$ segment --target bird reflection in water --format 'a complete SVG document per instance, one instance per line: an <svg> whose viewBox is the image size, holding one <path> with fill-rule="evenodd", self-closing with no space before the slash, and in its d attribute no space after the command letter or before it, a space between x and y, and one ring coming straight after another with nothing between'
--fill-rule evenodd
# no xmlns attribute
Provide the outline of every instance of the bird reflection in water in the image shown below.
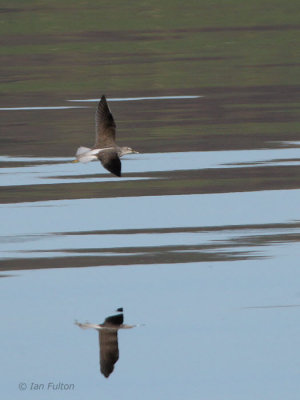
<svg viewBox="0 0 300 400"><path fill-rule="evenodd" d="M83 329L88 329L90 328L98 330L99 334L100 358L100 372L104 375L107 379L114 369L114 364L118 361L119 357L118 336L118 329L128 329L136 327L136 325L129 325L123 324L124 320L123 308L119 308L116 310L118 314L108 316L102 324L80 323L76 321L75 324Z"/></svg>

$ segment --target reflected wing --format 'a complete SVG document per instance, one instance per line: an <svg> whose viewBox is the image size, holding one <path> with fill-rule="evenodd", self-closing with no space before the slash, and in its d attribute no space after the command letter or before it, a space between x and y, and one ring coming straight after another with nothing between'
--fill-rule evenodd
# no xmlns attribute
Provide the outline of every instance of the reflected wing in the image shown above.
<svg viewBox="0 0 300 400"><path fill-rule="evenodd" d="M105 377L109 377L112 372L114 368L114 364L118 361L119 357L118 338L118 333L117 329L107 329L103 328L99 333L100 358L100 371Z"/></svg>
<svg viewBox="0 0 300 400"><path fill-rule="evenodd" d="M95 117L96 129L96 135L95 148L111 147L115 145L115 139L116 125L113 117L108 106L105 96L103 95L98 105Z"/></svg>
<svg viewBox="0 0 300 400"><path fill-rule="evenodd" d="M83 329L90 329L90 328L99 330L101 328L100 326L96 324L92 324L87 322L85 323L81 323L77 321L73 322L78 326Z"/></svg>
<svg viewBox="0 0 300 400"><path fill-rule="evenodd" d="M114 150L106 150L108 151L101 152L97 155L102 164L105 169L106 169L115 175L119 177L121 177L121 162L119 157L116 151Z"/></svg>
<svg viewBox="0 0 300 400"><path fill-rule="evenodd" d="M104 324L108 325L106 324L112 325L118 327L123 324L124 320L124 318L123 311L122 313L110 316L109 316L105 319Z"/></svg>

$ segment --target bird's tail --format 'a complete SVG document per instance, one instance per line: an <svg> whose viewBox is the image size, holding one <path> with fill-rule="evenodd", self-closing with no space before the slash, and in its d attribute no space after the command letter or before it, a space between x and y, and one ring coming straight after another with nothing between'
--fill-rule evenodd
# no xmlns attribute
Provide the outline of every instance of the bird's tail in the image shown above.
<svg viewBox="0 0 300 400"><path fill-rule="evenodd" d="M83 146L82 146L78 148L76 153L76 157L88 152L92 150L91 149Z"/></svg>
<svg viewBox="0 0 300 400"><path fill-rule="evenodd" d="M81 146L81 147L78 148L75 157L76 155L76 159L80 162L85 163L98 159L97 158L95 155L98 151L98 150L96 151L86 147Z"/></svg>

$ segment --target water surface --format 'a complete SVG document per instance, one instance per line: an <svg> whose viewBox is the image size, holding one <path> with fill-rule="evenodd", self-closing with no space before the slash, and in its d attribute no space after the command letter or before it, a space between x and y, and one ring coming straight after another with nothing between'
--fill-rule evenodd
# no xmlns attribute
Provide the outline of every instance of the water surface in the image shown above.
<svg viewBox="0 0 300 400"><path fill-rule="evenodd" d="M299 295L300 188L299 183L299 82L296 71L300 63L296 47L299 24L297 19L299 4L293 1L283 5L280 1L241 3L236 1L209 3L148 2L137 4L88 0L84 4L53 1L51 5L13 2L1 12L3 92L0 97L1 132L0 181L0 262L2 392L4 397L18 399L44 398L48 399L117 398L224 400L282 399L297 400L299 391ZM107 94L117 125L118 143L136 148L141 153L122 158L123 178L112 177L98 162L82 165L71 164L77 147L93 145L95 106L102 93ZM119 307L123 307L126 323L139 326L135 329L119 331L120 358L108 380L100 374L98 338L94 331L81 331L74 321L99 323Z"/></svg>

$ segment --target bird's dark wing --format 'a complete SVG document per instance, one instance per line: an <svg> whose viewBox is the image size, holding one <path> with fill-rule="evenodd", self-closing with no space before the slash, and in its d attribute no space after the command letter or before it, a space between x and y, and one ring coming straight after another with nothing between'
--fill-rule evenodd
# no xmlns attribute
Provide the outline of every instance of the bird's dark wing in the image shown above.
<svg viewBox="0 0 300 400"><path fill-rule="evenodd" d="M107 151L100 152L97 156L100 161L105 169L106 169L115 175L119 177L121 177L121 162L117 152L114 150L105 150Z"/></svg>
<svg viewBox="0 0 300 400"><path fill-rule="evenodd" d="M118 338L118 329L105 329L105 328L99 331L100 360L100 371L105 377L109 377L112 372L114 368L114 364L118 361L119 357Z"/></svg>
<svg viewBox="0 0 300 400"><path fill-rule="evenodd" d="M96 139L95 143L94 148L99 148L110 147L115 145L115 139L116 125L112 114L111 113L106 100L106 98L103 94L97 108L95 117L96 131Z"/></svg>
<svg viewBox="0 0 300 400"><path fill-rule="evenodd" d="M104 324L109 324L115 326L119 326L123 324L124 320L124 316L123 312L118 314L110 316L109 316L105 319Z"/></svg>

